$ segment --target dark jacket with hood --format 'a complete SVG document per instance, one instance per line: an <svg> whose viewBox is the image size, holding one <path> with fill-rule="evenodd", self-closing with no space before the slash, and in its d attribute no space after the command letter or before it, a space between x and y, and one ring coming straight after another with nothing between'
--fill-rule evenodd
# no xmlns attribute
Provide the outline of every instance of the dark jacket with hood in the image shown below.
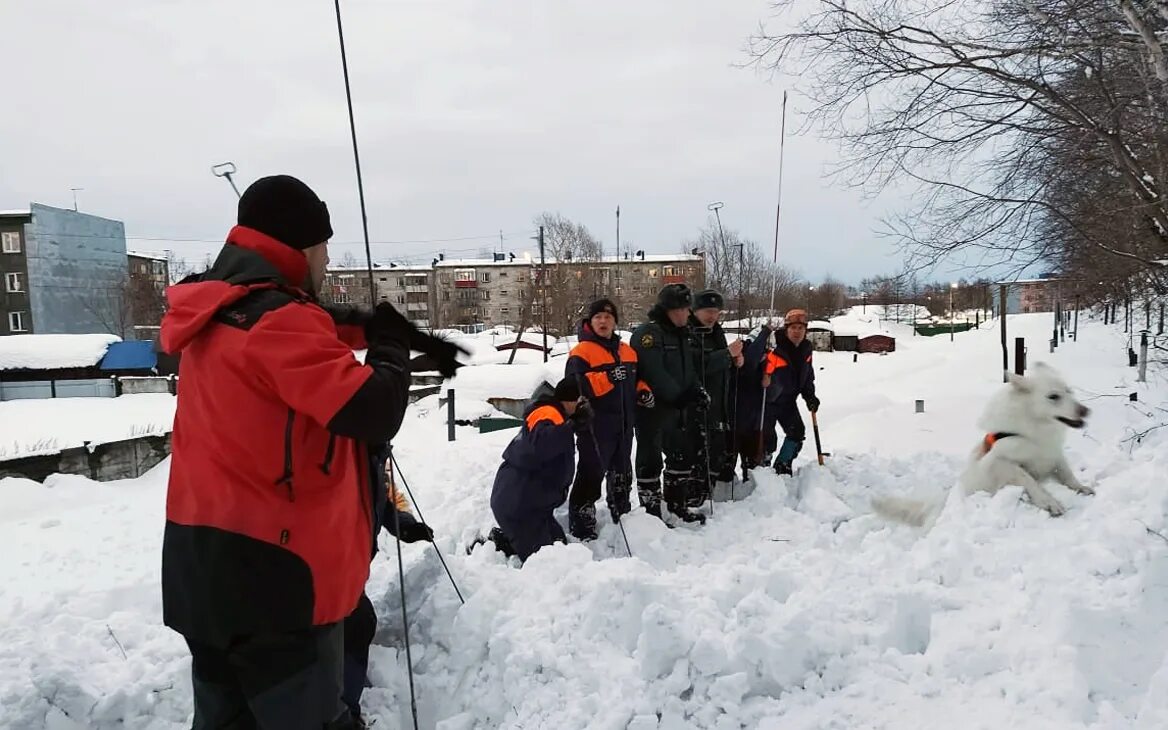
<svg viewBox="0 0 1168 730"><path fill-rule="evenodd" d="M527 519L544 518L566 500L575 469L575 448L573 425L560 403L548 396L534 402L525 413L523 426L505 449L493 486L491 501L492 510L501 525L521 522Z"/></svg>
<svg viewBox="0 0 1168 730"><path fill-rule="evenodd" d="M387 333L366 344L359 328L342 328L300 287L308 278L305 254L253 229L236 226L210 272L167 290L169 308L160 330L164 351L182 354L163 544L162 577L164 623L188 637L226 648L234 638L262 632L293 631L340 621L353 610L366 582L376 528L374 458L368 445L378 448L398 431L408 402L408 351L403 340ZM352 349L369 346L366 365L355 360Z"/></svg>
<svg viewBox="0 0 1168 730"><path fill-rule="evenodd" d="M657 408L678 408L683 396L699 384L699 375L693 359L688 325L677 327L669 319L667 311L659 305L655 305L648 313L649 321L636 329L632 336L632 346L637 355L640 376L653 392Z"/></svg>
<svg viewBox="0 0 1168 730"><path fill-rule="evenodd" d="M711 399L708 415L708 421L711 426L725 423L731 410L730 397L731 374L734 369L733 359L730 355L724 331L719 323L715 323L713 327L706 327L692 314L689 321L694 362L699 381L707 391Z"/></svg>
<svg viewBox="0 0 1168 730"><path fill-rule="evenodd" d="M815 395L815 382L812 343L806 338L797 346L787 337L785 327L775 332L775 349L767 355L764 371L771 374L771 383L767 393L767 401L777 403L793 402L800 395L806 397Z"/></svg>
<svg viewBox="0 0 1168 730"><path fill-rule="evenodd" d="M739 431L748 432L759 431L761 427L764 393L762 382L767 356L767 341L771 331L764 325L753 339L745 338L746 342L743 352L743 366L733 371L731 384L732 390L736 395L735 420L734 428Z"/></svg>

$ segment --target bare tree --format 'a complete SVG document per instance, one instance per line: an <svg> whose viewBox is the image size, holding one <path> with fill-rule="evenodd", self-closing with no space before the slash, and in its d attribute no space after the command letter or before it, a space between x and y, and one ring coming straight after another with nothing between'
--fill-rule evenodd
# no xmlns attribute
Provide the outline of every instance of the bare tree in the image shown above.
<svg viewBox="0 0 1168 730"><path fill-rule="evenodd" d="M815 0L795 30L772 35L763 28L752 43L753 61L771 69L800 74L810 85L810 122L821 124L842 143L846 156L835 175L874 193L894 183L916 184L919 206L889 221L890 232L906 245L918 269L960 252L975 256L974 265L1005 264L1016 270L1057 257L1068 229L1092 258L1124 258L1135 268L1158 269L1168 253L1164 120L1168 118L1168 70L1159 41L1168 25L1168 12L1159 0L990 0L985 3L954 3L947 0ZM1113 193L1112 209L1128 217L1136 231L1120 246L1108 225L1099 225L1079 207L1086 194ZM1107 181L1076 178L1090 171ZM775 6L795 10L794 0L784 0Z"/></svg>
<svg viewBox="0 0 1168 730"><path fill-rule="evenodd" d="M746 238L734 229L718 229L716 221L712 217L696 236L683 244L683 250L688 253L697 248L705 259L706 286L722 293L726 300L726 306L738 316L739 298L742 298L743 317L749 321L769 316L772 281L776 292L776 309L782 311L796 305L798 298L798 276L793 272L768 260L760 245L756 242Z"/></svg>
<svg viewBox="0 0 1168 730"><path fill-rule="evenodd" d="M175 283L183 279L193 272L193 269L186 259L180 256L174 250L167 250L166 255L167 271L170 283Z"/></svg>
<svg viewBox="0 0 1168 730"><path fill-rule="evenodd" d="M95 282L93 286L81 293L74 295L76 305L91 316L105 332L127 339L135 339L135 325L155 327L160 323L165 307L164 290L147 277L126 276L112 280Z"/></svg>
<svg viewBox="0 0 1168 730"><path fill-rule="evenodd" d="M533 285L546 289L535 296L542 309L545 294L547 303L546 321L549 331L564 334L574 333L577 321L584 311L589 301L598 296L612 296L614 287L608 277L608 270L601 266L602 256L602 244L581 224L575 223L558 213L545 212L535 218L534 225L544 227L545 243L545 255L548 261L546 275L537 262L533 270ZM534 319L537 324L542 324L542 315Z"/></svg>

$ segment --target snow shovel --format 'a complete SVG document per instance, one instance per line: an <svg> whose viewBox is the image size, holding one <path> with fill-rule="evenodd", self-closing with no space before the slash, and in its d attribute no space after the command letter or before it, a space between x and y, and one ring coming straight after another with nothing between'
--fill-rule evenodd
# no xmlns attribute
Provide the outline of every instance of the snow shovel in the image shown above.
<svg viewBox="0 0 1168 730"><path fill-rule="evenodd" d="M228 181L236 195L240 198L240 193L232 177L236 172L236 168L233 162L226 162L212 166L211 170L215 176L224 178Z"/></svg>
<svg viewBox="0 0 1168 730"><path fill-rule="evenodd" d="M817 417L817 412L811 411L811 417L815 441L818 463L822 467L825 463L824 458L831 455L829 453L825 453L822 449L821 441Z"/></svg>

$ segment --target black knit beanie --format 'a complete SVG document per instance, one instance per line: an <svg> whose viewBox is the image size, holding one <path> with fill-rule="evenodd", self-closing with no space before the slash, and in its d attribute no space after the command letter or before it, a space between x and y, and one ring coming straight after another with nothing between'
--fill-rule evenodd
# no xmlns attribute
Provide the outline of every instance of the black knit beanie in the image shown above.
<svg viewBox="0 0 1168 730"><path fill-rule="evenodd" d="M296 178L286 175L277 175L259 179L247 188L239 200L238 209L238 224L261 232L295 249L302 250L327 241L333 234L327 206L308 186Z"/></svg>
<svg viewBox="0 0 1168 730"><path fill-rule="evenodd" d="M712 308L720 310L724 308L724 298L720 293L712 289L707 289L698 293L695 298L693 308L695 311L701 309Z"/></svg>
<svg viewBox="0 0 1168 730"><path fill-rule="evenodd" d="M581 395L579 385L574 377L564 377L556 386L554 390L554 398L558 401L577 401Z"/></svg>
<svg viewBox="0 0 1168 730"><path fill-rule="evenodd" d="M611 314L615 320L619 321L618 311L614 303L609 298L601 298L591 303L587 313L587 319L591 320L593 317L602 312L607 312Z"/></svg>
<svg viewBox="0 0 1168 730"><path fill-rule="evenodd" d="M657 304L666 310L670 310L686 308L691 308L693 301L691 291L687 285L683 284L668 284L659 291L657 298Z"/></svg>

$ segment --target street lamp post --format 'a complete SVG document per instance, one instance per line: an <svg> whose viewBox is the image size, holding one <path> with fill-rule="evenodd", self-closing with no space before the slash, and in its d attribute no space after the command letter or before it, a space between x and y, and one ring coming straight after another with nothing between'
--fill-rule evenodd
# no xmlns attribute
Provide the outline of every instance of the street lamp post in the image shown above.
<svg viewBox="0 0 1168 730"><path fill-rule="evenodd" d="M866 306L868 295L866 292L861 292L862 304L862 312L866 315Z"/></svg>
<svg viewBox="0 0 1168 730"><path fill-rule="evenodd" d="M739 256L738 297L738 313L739 327L741 328L743 319L744 279L744 252L743 243L739 242L736 246L738 250ZM714 212L718 226L720 239L724 251L727 247L724 232L720 219L720 209L724 207L724 203L720 201L709 203L707 209Z"/></svg>

